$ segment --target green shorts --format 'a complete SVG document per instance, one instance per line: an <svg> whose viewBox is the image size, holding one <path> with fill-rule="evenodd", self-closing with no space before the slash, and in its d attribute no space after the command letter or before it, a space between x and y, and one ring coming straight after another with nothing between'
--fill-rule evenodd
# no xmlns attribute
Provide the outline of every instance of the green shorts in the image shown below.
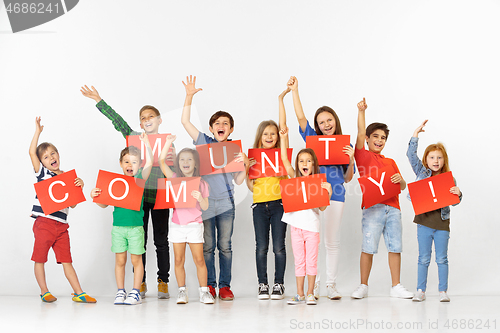
<svg viewBox="0 0 500 333"><path fill-rule="evenodd" d="M143 226L112 226L112 242L111 251L115 253L120 253L128 251L130 253L136 255L141 255L145 253L144 242L144 230Z"/></svg>

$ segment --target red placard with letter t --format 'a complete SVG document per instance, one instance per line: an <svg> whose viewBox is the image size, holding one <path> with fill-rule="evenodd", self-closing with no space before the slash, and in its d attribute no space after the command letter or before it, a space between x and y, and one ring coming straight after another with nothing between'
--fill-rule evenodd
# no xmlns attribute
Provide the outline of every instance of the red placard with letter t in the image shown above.
<svg viewBox="0 0 500 333"><path fill-rule="evenodd" d="M431 211L451 205L456 204L460 202L459 196L455 194L450 193L450 189L455 186L451 170L448 172L444 173L414 182L408 184L408 187L412 203L416 215L417 215Z"/></svg>
<svg viewBox="0 0 500 333"><path fill-rule="evenodd" d="M152 148L153 160L153 166L159 166L159 158L161 151L165 144L167 136L171 134L169 133L165 134L148 135L149 141ZM140 135L132 135L126 137L126 143L127 147L134 146L141 151L142 167L145 165L146 159L146 150L145 145L140 139ZM166 164L171 166L173 165L173 161L166 160ZM173 151L171 146L168 153L170 153Z"/></svg>
<svg viewBox="0 0 500 333"><path fill-rule="evenodd" d="M196 207L196 203L197 201L191 194L193 190L199 191L201 177L180 177L178 178L162 178L158 179L157 195L156 197L154 209L181 208L189 208Z"/></svg>
<svg viewBox="0 0 500 333"><path fill-rule="evenodd" d="M271 177L287 175L287 172L284 167L281 158L281 149L248 149L248 158L254 158L256 162L253 166L250 167L248 175L249 179L253 179L265 177ZM287 148L287 155L290 162L292 158L292 148Z"/></svg>
<svg viewBox="0 0 500 333"><path fill-rule="evenodd" d="M242 151L241 140L227 141L195 146L200 156L200 174L203 175L235 172L244 171L244 164L235 162L235 156Z"/></svg>
<svg viewBox="0 0 500 333"><path fill-rule="evenodd" d="M363 198L364 208L368 208L376 204L381 203L397 195L401 192L400 184L394 184L391 180L392 175L396 173L392 167L383 167L385 168L380 168L366 176L358 178L358 180L362 190Z"/></svg>
<svg viewBox="0 0 500 333"><path fill-rule="evenodd" d="M290 212L326 206L330 205L330 198L326 189L321 188L321 183L326 181L326 174L317 174L305 177L298 177L290 179L284 179L280 181L281 193L283 207L285 212Z"/></svg>
<svg viewBox="0 0 500 333"><path fill-rule="evenodd" d="M77 204L86 200L81 187L74 185L74 182L77 177L75 169L72 170L34 184L36 194L45 216L60 210Z"/></svg>
<svg viewBox="0 0 500 333"><path fill-rule="evenodd" d="M306 136L306 147L314 150L318 159L319 165L340 165L349 164L349 156L343 152L344 147L350 145L350 135L321 135L319 136Z"/></svg>
<svg viewBox="0 0 500 333"><path fill-rule="evenodd" d="M99 170L96 185L95 187L102 190L101 194L93 199L93 202L128 209L139 211L140 210L145 184L145 180L129 176L109 172L101 170Z"/></svg>

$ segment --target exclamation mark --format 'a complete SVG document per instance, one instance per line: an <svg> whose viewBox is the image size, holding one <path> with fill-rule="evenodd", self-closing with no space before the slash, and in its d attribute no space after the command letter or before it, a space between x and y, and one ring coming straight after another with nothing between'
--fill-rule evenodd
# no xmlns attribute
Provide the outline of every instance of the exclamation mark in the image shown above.
<svg viewBox="0 0 500 333"><path fill-rule="evenodd" d="M430 181L428 182L433 198L434 198L433 201L436 202L437 202L437 199L435 198L435 194L433 186L432 181Z"/></svg>

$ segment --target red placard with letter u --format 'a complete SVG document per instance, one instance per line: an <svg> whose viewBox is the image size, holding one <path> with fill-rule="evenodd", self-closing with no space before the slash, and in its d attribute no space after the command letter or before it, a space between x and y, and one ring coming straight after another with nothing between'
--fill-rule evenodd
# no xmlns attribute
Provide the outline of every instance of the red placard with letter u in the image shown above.
<svg viewBox="0 0 500 333"><path fill-rule="evenodd" d="M103 170L99 170L96 185L95 187L101 189L101 194L93 199L93 202L128 209L139 211L141 206L145 183L145 180L125 175L108 172Z"/></svg>
<svg viewBox="0 0 500 333"><path fill-rule="evenodd" d="M364 208L368 208L376 204L381 203L397 195L401 192L400 184L393 184L390 177L396 173L392 167L383 167L385 168L380 168L366 176L358 178L358 180L362 190L363 198Z"/></svg>
<svg viewBox="0 0 500 333"><path fill-rule="evenodd" d="M285 212L290 212L326 206L330 205L328 190L321 188L321 183L326 181L326 174L317 174L305 177L299 177L280 180L281 194L283 206Z"/></svg>
<svg viewBox="0 0 500 333"><path fill-rule="evenodd" d="M408 184L408 187L413 207L416 215L417 215L431 211L451 205L456 204L460 202L459 196L455 194L450 193L450 189L455 186L452 173L451 171L444 173L414 182Z"/></svg>
<svg viewBox="0 0 500 333"><path fill-rule="evenodd" d="M154 209L181 208L189 208L196 207L197 200L190 194L194 190L199 191L201 177L180 177L178 178L162 178L158 179L157 194Z"/></svg>
<svg viewBox="0 0 500 333"><path fill-rule="evenodd" d="M195 146L200 156L200 175L204 175L235 172L244 171L244 164L235 162L235 156L242 151L241 140L227 141Z"/></svg>
<svg viewBox="0 0 500 333"><path fill-rule="evenodd" d="M161 151L165 144L167 136L171 134L169 133L165 134L148 135L149 142L152 148L153 160L153 166L159 166L159 158ZM134 146L141 151L142 167L145 165L146 159L146 150L145 145L140 139L139 135L132 135L126 137L126 143L127 147ZM171 166L173 165L173 161L166 160L166 164ZM170 147L169 152L170 154L172 151L172 147Z"/></svg>
<svg viewBox="0 0 500 333"><path fill-rule="evenodd" d="M60 210L77 204L86 200L81 187L74 185L74 182L77 177L75 169L72 170L34 184L36 194L45 216Z"/></svg>
<svg viewBox="0 0 500 333"><path fill-rule="evenodd" d="M270 177L287 175L287 172L284 167L281 158L281 149L248 149L248 158L254 158L256 162L253 166L250 167L248 175L249 179L253 179L265 177ZM287 153L288 158L291 162L292 156L292 148L288 148Z"/></svg>
<svg viewBox="0 0 500 333"><path fill-rule="evenodd" d="M340 165L349 164L349 156L343 152L344 147L350 145L350 135L321 135L319 136L306 136L306 147L314 150L318 159L319 165Z"/></svg>

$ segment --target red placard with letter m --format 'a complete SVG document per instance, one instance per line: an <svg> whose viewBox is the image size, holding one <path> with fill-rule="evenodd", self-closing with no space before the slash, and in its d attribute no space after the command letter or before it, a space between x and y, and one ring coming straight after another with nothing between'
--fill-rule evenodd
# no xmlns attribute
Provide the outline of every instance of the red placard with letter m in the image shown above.
<svg viewBox="0 0 500 333"><path fill-rule="evenodd" d="M169 133L165 134L148 135L149 142L152 148L153 160L153 166L159 166L159 159L161 151L165 144L167 136L171 134ZM145 145L140 139L139 135L132 135L126 137L126 143L127 147L134 146L141 151L141 156L142 162L141 166L144 167L146 160L146 150ZM166 160L166 164L171 166L173 165L173 161ZM170 154L174 148L170 147L169 152Z"/></svg>
<svg viewBox="0 0 500 333"><path fill-rule="evenodd" d="M77 204L86 200L81 187L74 185L74 182L77 177L75 169L72 170L34 184L36 194L45 216L60 210Z"/></svg>
<svg viewBox="0 0 500 333"><path fill-rule="evenodd" d="M298 177L290 179L280 180L281 194L283 206L285 212L290 212L326 206L330 205L329 195L327 190L321 187L321 183L326 181L326 174L318 174L305 177Z"/></svg>
<svg viewBox="0 0 500 333"><path fill-rule="evenodd" d="M96 185L95 187L102 190L101 194L93 199L93 202L128 209L139 211L141 206L145 183L145 180L125 175L108 172L107 171L99 170Z"/></svg>
<svg viewBox="0 0 500 333"><path fill-rule="evenodd" d="M196 207L197 200L190 194L194 190L199 191L201 177L180 177L178 178L162 178L158 179L157 194L154 209L181 208L189 208Z"/></svg>

